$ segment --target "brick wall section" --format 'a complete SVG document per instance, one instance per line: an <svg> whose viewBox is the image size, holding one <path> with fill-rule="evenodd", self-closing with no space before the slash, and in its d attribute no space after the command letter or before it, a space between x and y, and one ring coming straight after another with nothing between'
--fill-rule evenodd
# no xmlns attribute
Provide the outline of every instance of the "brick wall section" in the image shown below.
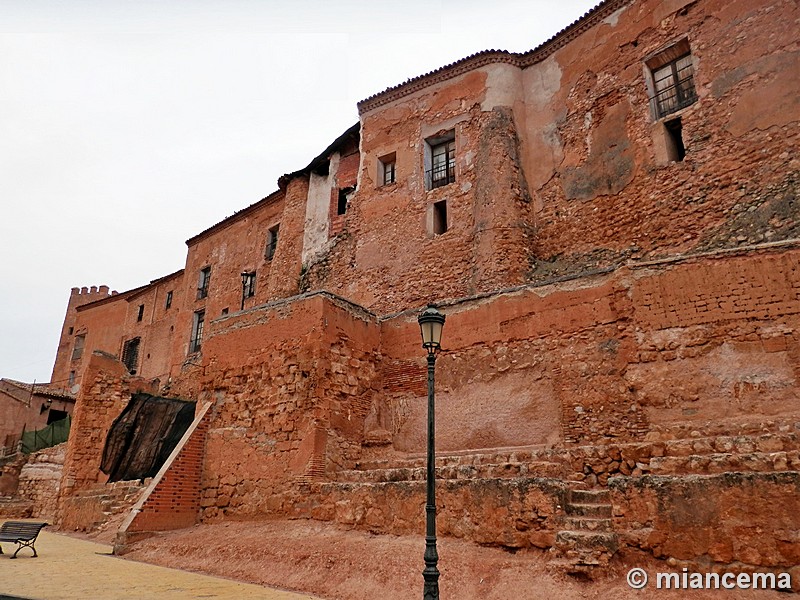
<svg viewBox="0 0 800 600"><path fill-rule="evenodd" d="M800 314L800 257L795 253L767 254L729 258L730 267L721 270L715 260L700 262L654 273L649 277L643 277L634 288L633 302L636 308L636 319L642 328L655 329L682 327L721 321L754 319L765 320Z"/></svg>
<svg viewBox="0 0 800 600"><path fill-rule="evenodd" d="M199 518L202 474L206 440L210 419L210 413L207 406L202 408L198 420L187 433L188 438L182 446L177 447L173 459L167 461L155 478L140 502L133 510L133 516L123 528L122 532L127 534L161 531L184 528L195 524Z"/></svg>

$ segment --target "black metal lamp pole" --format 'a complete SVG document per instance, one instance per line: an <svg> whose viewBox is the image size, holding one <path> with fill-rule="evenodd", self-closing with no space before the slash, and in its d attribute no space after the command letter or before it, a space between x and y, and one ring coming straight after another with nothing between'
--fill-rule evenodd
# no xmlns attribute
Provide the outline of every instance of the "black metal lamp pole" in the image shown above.
<svg viewBox="0 0 800 600"><path fill-rule="evenodd" d="M250 274L249 272L241 272L242 283L242 287L241 306L240 310L244 309L246 294L246 290L248 281Z"/></svg>
<svg viewBox="0 0 800 600"><path fill-rule="evenodd" d="M438 580L440 575L437 567L438 555L436 544L435 464L435 413L434 380L436 353L440 348L441 336L445 316L430 305L418 318L423 340L423 347L427 349L428 414L427 425L427 487L426 512L426 544L424 556L425 567L423 571L424 583L423 600L439 600Z"/></svg>

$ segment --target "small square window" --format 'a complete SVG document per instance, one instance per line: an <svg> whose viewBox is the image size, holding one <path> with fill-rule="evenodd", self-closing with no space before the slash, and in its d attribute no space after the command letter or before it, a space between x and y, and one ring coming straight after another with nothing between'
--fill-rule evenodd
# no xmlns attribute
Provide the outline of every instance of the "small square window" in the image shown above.
<svg viewBox="0 0 800 600"><path fill-rule="evenodd" d="M200 272L198 283L197 295L197 299L202 299L208 296L210 280L211 266L203 268Z"/></svg>
<svg viewBox="0 0 800 600"><path fill-rule="evenodd" d="M277 246L279 234L279 224L277 224L269 229L267 235L267 240L265 254L265 258L270 261L273 259Z"/></svg>
<svg viewBox="0 0 800 600"><path fill-rule="evenodd" d="M229 309L230 308L226 307L222 309L221 314L223 316L225 316L229 314Z"/></svg>
<svg viewBox="0 0 800 600"><path fill-rule="evenodd" d="M68 335L72 335L74 331L74 327L69 327L68 330Z"/></svg>
<svg viewBox="0 0 800 600"><path fill-rule="evenodd" d="M172 303L173 295L173 291L168 291L166 295L165 304L165 309L169 309L171 307Z"/></svg>
<svg viewBox="0 0 800 600"><path fill-rule="evenodd" d="M384 156L379 159L379 177L380 185L385 186L396 182L396 153L391 153L391 154Z"/></svg>
<svg viewBox="0 0 800 600"><path fill-rule="evenodd" d="M137 322L141 322L143 320L145 305L141 304L138 308L137 318Z"/></svg>

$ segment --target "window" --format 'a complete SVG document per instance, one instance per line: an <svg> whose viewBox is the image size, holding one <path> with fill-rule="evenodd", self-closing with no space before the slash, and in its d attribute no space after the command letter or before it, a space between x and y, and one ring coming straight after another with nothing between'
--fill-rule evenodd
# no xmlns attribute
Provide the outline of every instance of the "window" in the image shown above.
<svg viewBox="0 0 800 600"><path fill-rule="evenodd" d="M447 200L443 200L433 204L432 209L433 225L432 229L434 234L439 235L444 233L448 230L447 215Z"/></svg>
<svg viewBox="0 0 800 600"><path fill-rule="evenodd" d="M71 388L74 385L76 376L76 371L72 370L69 374L69 380L68 384Z"/></svg>
<svg viewBox="0 0 800 600"><path fill-rule="evenodd" d="M688 40L683 40L646 61L650 74L651 107L654 117L658 119L675 112L692 104L697 100L693 79L693 63Z"/></svg>
<svg viewBox="0 0 800 600"><path fill-rule="evenodd" d="M226 307L222 309L221 314L223 316L228 315L229 313L229 309L230 308Z"/></svg>
<svg viewBox="0 0 800 600"><path fill-rule="evenodd" d="M201 270L199 276L197 294L197 299L207 298L208 294L210 279L211 267L209 266Z"/></svg>
<svg viewBox="0 0 800 600"><path fill-rule="evenodd" d="M337 210L337 215L344 215L346 212L348 204L349 196L356 188L352 187L341 188L338 193Z"/></svg>
<svg viewBox="0 0 800 600"><path fill-rule="evenodd" d="M137 318L137 322L141 322L143 320L145 305L141 304L138 308Z"/></svg>
<svg viewBox="0 0 800 600"><path fill-rule="evenodd" d="M277 224L268 230L266 247L265 256L266 259L271 261L273 259L276 249L278 241L279 233L279 224Z"/></svg>
<svg viewBox="0 0 800 600"><path fill-rule="evenodd" d="M192 336L190 342L190 353L195 353L200 351L202 342L205 316L205 310L201 310L194 313L192 331Z"/></svg>
<svg viewBox="0 0 800 600"><path fill-rule="evenodd" d="M71 359L76 360L81 358L84 349L85 341L85 334L75 336L72 356Z"/></svg>
<svg viewBox="0 0 800 600"><path fill-rule="evenodd" d="M170 308L172 304L173 295L173 291L168 291L166 295L165 304L165 310Z"/></svg>
<svg viewBox="0 0 800 600"><path fill-rule="evenodd" d="M453 130L444 135L426 140L426 158L425 156L427 189L434 189L455 182L455 136Z"/></svg>
<svg viewBox="0 0 800 600"><path fill-rule="evenodd" d="M396 179L396 156L395 152L379 158L379 180L383 186L395 183Z"/></svg>
<svg viewBox="0 0 800 600"><path fill-rule="evenodd" d="M243 291L243 298L249 298L255 296L256 282L256 272L254 271L252 272L246 272L242 273Z"/></svg>
<svg viewBox="0 0 800 600"><path fill-rule="evenodd" d="M682 135L682 124L680 116L664 123L666 133L667 157L669 161L682 161L686 154L685 148Z"/></svg>
<svg viewBox="0 0 800 600"><path fill-rule="evenodd" d="M72 335L74 330L74 328L73 327L69 327L68 330L68 335Z"/></svg>
<svg viewBox="0 0 800 600"><path fill-rule="evenodd" d="M138 359L140 343L140 338L137 337L124 342L122 356L122 360L130 374L136 374L137 370Z"/></svg>

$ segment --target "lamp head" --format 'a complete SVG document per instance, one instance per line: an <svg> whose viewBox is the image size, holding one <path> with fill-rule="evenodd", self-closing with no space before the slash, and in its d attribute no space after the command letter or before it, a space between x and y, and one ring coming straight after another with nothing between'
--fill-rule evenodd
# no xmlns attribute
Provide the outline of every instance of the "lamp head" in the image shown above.
<svg viewBox="0 0 800 600"><path fill-rule="evenodd" d="M429 305L418 317L418 322L420 326L422 338L422 346L427 349L430 354L440 349L442 332L445 319L445 315L438 311L433 305Z"/></svg>

